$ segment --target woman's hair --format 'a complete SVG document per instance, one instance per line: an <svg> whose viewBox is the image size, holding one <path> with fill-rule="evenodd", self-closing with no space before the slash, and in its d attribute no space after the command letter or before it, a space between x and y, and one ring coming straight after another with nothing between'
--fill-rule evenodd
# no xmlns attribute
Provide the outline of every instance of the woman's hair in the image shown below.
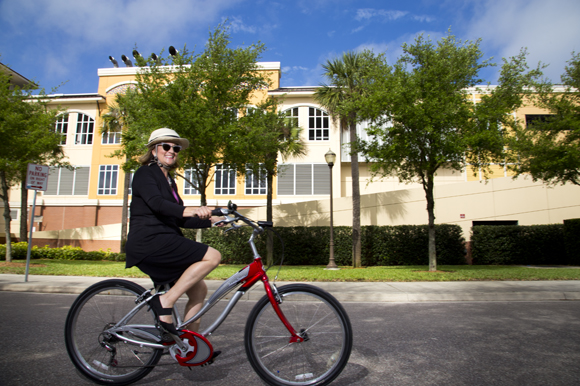
<svg viewBox="0 0 580 386"><path fill-rule="evenodd" d="M138 162L142 165L149 165L152 163L158 163L157 157L153 154L153 149L159 144L156 144L150 147L149 147L147 152L143 155L138 158ZM167 169L171 169L169 170L175 169L179 167L179 163L177 160L172 166Z"/></svg>
<svg viewBox="0 0 580 386"><path fill-rule="evenodd" d="M153 148L154 147L148 148L148 152L138 158L138 162L142 165L147 165L152 161L154 157L152 152Z"/></svg>

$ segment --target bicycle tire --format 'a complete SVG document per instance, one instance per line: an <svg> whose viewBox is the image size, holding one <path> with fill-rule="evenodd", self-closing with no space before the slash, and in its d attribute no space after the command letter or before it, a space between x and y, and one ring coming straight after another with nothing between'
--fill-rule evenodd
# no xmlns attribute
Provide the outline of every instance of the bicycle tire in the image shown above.
<svg viewBox="0 0 580 386"><path fill-rule="evenodd" d="M135 299L146 290L139 285L129 281L118 279L111 279L94 284L81 293L74 302L69 311L65 324L65 341L68 354L77 370L86 378L98 384L127 385L137 381L146 376L160 360L164 349L143 348L130 344L124 343L117 338L105 336L101 331L113 325L126 315L135 307ZM131 319L131 323L150 325L154 326L154 315L144 307Z"/></svg>
<svg viewBox="0 0 580 386"><path fill-rule="evenodd" d="M301 343L289 343L290 335L270 304L268 297L264 296L253 308L247 320L244 339L246 352L249 362L261 379L270 385L326 385L334 380L342 371L348 362L352 348L353 333L348 315L340 303L329 293L317 287L303 284L291 284L279 288L278 292L283 300L280 306L285 316L296 331L308 339Z"/></svg>

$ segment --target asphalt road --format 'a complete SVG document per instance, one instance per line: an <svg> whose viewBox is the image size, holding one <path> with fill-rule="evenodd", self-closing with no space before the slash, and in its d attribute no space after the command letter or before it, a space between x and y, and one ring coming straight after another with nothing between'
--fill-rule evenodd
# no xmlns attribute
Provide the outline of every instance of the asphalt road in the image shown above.
<svg viewBox="0 0 580 386"><path fill-rule="evenodd" d="M355 332L353 350L349 364L333 385L414 385L580 385L580 302L464 302L442 303L344 303ZM67 355L64 345L63 328L67 312L76 295L0 292L0 345L0 385L79 385L90 384L77 374ZM173 364L170 358L164 357L156 369L135 385L262 385L246 359L243 344L243 327L254 301L244 301L239 303L226 321L210 339L215 348L224 352L214 364L205 368L195 368L191 371Z"/></svg>

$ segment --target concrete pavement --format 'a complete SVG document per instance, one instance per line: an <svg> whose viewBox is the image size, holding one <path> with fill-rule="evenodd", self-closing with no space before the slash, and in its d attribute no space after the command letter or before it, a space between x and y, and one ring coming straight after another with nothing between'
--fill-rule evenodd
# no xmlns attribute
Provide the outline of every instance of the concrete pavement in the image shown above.
<svg viewBox="0 0 580 386"><path fill-rule="evenodd" d="M440 302L463 301L537 301L580 300L580 281L474 281L472 282L310 282L310 284L317 286L331 293L341 302ZM30 275L25 283L24 275L8 274L0 274L0 291L34 292L47 293L65 293L78 294L91 285L108 278L98 277ZM256 285L243 299L248 300L257 300L263 296L264 292L261 285ZM210 294L218 288L222 281L214 280L206 280ZM152 282L148 279L127 279L137 283L146 288L152 288ZM277 282L278 287L290 282Z"/></svg>

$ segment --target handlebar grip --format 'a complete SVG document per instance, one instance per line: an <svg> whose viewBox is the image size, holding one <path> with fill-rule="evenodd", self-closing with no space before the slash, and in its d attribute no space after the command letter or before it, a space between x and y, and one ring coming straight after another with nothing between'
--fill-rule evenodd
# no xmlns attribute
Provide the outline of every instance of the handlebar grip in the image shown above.
<svg viewBox="0 0 580 386"><path fill-rule="evenodd" d="M225 214L223 213L221 208L216 208L212 210L211 213L212 216L222 216Z"/></svg>

